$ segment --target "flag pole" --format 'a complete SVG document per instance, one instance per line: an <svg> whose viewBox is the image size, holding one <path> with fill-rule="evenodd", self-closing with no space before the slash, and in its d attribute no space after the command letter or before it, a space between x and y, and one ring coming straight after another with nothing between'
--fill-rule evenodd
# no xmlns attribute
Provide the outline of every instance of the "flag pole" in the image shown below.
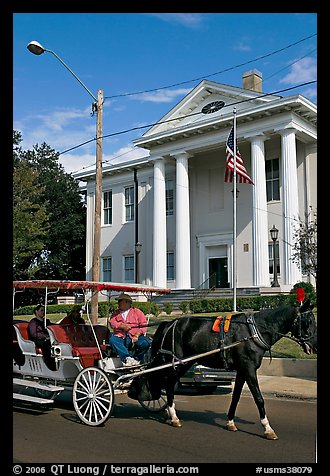
<svg viewBox="0 0 330 476"><path fill-rule="evenodd" d="M233 149L234 160L233 181L233 311L236 312L237 308L237 260L236 251L237 245L236 241L237 231L237 191L236 168L236 111L236 107L234 107L233 112L233 136L234 140Z"/></svg>

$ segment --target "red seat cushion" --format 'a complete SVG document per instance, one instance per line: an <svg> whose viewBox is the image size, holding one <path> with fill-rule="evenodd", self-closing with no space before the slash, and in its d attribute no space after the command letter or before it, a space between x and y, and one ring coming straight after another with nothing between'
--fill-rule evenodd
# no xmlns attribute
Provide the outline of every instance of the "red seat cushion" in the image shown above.
<svg viewBox="0 0 330 476"><path fill-rule="evenodd" d="M60 343L66 343L72 346L72 356L78 356L83 367L94 366L102 357L96 344L95 337L93 332L91 326L82 324L76 325L68 325L54 324L49 326L53 333L56 340ZM97 340L100 346L101 350L106 350L109 339L110 333L109 329L105 326L97 325L94 328Z"/></svg>
<svg viewBox="0 0 330 476"><path fill-rule="evenodd" d="M74 356L78 356L83 367L87 367L95 365L97 362L101 357L99 351L97 347L93 348L94 347L73 347L72 352Z"/></svg>

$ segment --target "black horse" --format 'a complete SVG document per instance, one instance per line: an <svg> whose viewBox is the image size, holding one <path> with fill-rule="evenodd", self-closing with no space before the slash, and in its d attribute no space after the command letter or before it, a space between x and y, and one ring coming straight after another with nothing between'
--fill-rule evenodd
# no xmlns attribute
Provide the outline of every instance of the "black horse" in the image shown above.
<svg viewBox="0 0 330 476"><path fill-rule="evenodd" d="M265 412L264 400L259 387L256 370L261 366L263 355L281 338L291 332L289 337L299 344L307 354L317 351L317 328L315 318L309 301L305 301L300 307L288 306L264 310L254 313L238 313L231 316L230 320L223 318L220 322L219 328L215 330L215 318L201 316L189 317L182 317L171 322L163 322L157 328L151 345L151 362L147 365L146 370L166 364L171 364L158 370L146 372L147 374L134 378L127 396L140 401L160 399L162 389L166 390L168 422L174 426L179 427L181 423L175 412L174 395L176 383L194 362L215 368L225 368L236 371L236 378L228 415L227 430L237 431L234 418L244 383L246 382L257 406L266 439L277 439L277 435L271 427ZM187 362L181 362L189 357L193 358Z"/></svg>

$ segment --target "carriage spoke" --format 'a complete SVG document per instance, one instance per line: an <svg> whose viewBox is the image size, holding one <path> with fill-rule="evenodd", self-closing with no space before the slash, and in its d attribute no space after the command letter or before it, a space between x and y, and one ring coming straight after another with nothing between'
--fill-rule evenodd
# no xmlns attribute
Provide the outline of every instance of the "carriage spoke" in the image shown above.
<svg viewBox="0 0 330 476"><path fill-rule="evenodd" d="M159 399L155 400L147 400L145 401L139 400L140 405L146 410L150 412L154 412L155 413L163 411L167 406L167 402L166 398L162 395Z"/></svg>
<svg viewBox="0 0 330 476"><path fill-rule="evenodd" d="M104 371L95 367L89 367L81 371L76 378L74 385L73 402L77 413L80 419L85 423L92 426L100 425L108 419L111 413L113 406L114 391L111 382Z"/></svg>

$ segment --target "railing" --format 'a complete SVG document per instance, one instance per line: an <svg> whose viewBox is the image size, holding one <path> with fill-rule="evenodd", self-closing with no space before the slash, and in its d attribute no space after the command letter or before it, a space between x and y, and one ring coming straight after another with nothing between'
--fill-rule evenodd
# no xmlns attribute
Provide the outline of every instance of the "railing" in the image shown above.
<svg viewBox="0 0 330 476"><path fill-rule="evenodd" d="M216 285L216 272L215 272L209 276L205 281L201 283L198 287L194 289L193 294L194 299L200 299L215 289Z"/></svg>

